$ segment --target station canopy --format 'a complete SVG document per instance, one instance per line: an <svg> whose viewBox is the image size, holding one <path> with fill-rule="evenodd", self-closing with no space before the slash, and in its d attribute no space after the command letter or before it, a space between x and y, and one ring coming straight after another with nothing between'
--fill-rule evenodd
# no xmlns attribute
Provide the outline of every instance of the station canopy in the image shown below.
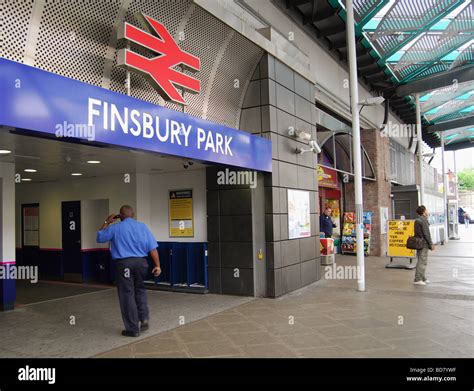
<svg viewBox="0 0 474 391"><path fill-rule="evenodd" d="M448 149L454 150L474 146L474 58L474 2L470 0L353 0L357 44L356 48L359 79L374 92L384 95L393 111L406 123L416 123L415 93L419 94L423 128L423 139L432 148L440 146L439 132L442 131ZM315 34L316 38L324 42L327 48L343 61L347 61L347 47L345 37L345 0L284 0L285 6L307 31Z"/></svg>

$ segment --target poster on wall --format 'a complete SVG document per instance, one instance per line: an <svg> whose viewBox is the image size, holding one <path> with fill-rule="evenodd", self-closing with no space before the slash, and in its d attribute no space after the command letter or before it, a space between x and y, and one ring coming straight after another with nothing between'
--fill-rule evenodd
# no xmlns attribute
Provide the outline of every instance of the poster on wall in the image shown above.
<svg viewBox="0 0 474 391"><path fill-rule="evenodd" d="M169 237L194 237L193 208L193 203L192 190L175 190L169 191Z"/></svg>
<svg viewBox="0 0 474 391"><path fill-rule="evenodd" d="M288 189L288 217L289 239L302 238L311 236L310 217L310 196L308 191L304 191Z"/></svg>
<svg viewBox="0 0 474 391"><path fill-rule="evenodd" d="M387 256L392 257L403 257L414 258L416 255L416 251L406 248L407 238L414 235L414 228L415 220L388 220L388 245Z"/></svg>

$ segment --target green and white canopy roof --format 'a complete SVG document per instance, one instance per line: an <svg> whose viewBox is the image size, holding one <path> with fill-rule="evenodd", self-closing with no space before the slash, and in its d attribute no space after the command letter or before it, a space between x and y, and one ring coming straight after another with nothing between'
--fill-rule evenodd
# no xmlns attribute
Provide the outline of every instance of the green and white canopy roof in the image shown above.
<svg viewBox="0 0 474 391"><path fill-rule="evenodd" d="M389 102L391 108L405 123L412 124L416 122L414 92L420 95L423 126L423 139L431 147L438 147L441 142L437 131L445 131L449 149L471 147L472 131L474 124L474 18L473 0L353 0L356 37L356 53L359 80L376 94L382 94ZM309 34L319 41L337 60L347 62L346 21L345 0L273 0L277 5Z"/></svg>
<svg viewBox="0 0 474 391"><path fill-rule="evenodd" d="M354 5L357 34L371 47L371 53L378 58L377 63L391 79L395 85L402 85L421 80L458 68L471 67L474 62L474 4L472 0L355 0ZM468 124L474 114L474 80L459 83L455 80L451 80L450 84L445 86L420 93L420 104L424 125L434 125L450 121L466 119L466 126L446 130L445 139L447 144L465 143L474 140L474 126ZM432 147L439 135L426 132L425 139ZM413 96L406 96L405 101L414 103ZM339 7L345 8L345 1L337 1Z"/></svg>

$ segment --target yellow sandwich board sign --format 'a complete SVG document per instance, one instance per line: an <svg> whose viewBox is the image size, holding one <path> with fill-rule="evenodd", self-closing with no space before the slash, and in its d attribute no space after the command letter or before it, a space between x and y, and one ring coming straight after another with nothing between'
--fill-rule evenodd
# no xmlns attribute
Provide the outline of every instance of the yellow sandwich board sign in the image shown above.
<svg viewBox="0 0 474 391"><path fill-rule="evenodd" d="M406 242L409 237L414 235L414 228L415 220L388 220L388 232L387 236L388 240L388 247L387 256L392 257L407 257L412 258L416 257L416 250L413 250L406 248Z"/></svg>
<svg viewBox="0 0 474 391"><path fill-rule="evenodd" d="M169 237L194 237L193 211L193 203L192 190L177 190L169 192Z"/></svg>

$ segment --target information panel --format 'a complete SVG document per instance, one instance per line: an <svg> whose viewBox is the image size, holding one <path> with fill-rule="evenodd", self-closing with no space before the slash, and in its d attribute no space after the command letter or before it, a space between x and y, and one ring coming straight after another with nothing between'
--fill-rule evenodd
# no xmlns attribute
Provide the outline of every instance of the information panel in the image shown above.
<svg viewBox="0 0 474 391"><path fill-rule="evenodd" d="M194 237L193 210L193 205L192 190L174 190L169 192L169 230L169 237Z"/></svg>
<svg viewBox="0 0 474 391"><path fill-rule="evenodd" d="M414 235L414 228L415 220L388 220L388 245L387 256L392 257L407 257L412 258L416 257L416 250L413 250L406 248L406 242L409 237Z"/></svg>
<svg viewBox="0 0 474 391"><path fill-rule="evenodd" d="M310 215L310 204L309 193L308 191L304 191L288 189L287 197L288 199L288 217L289 235L289 239L302 238L311 236Z"/></svg>

